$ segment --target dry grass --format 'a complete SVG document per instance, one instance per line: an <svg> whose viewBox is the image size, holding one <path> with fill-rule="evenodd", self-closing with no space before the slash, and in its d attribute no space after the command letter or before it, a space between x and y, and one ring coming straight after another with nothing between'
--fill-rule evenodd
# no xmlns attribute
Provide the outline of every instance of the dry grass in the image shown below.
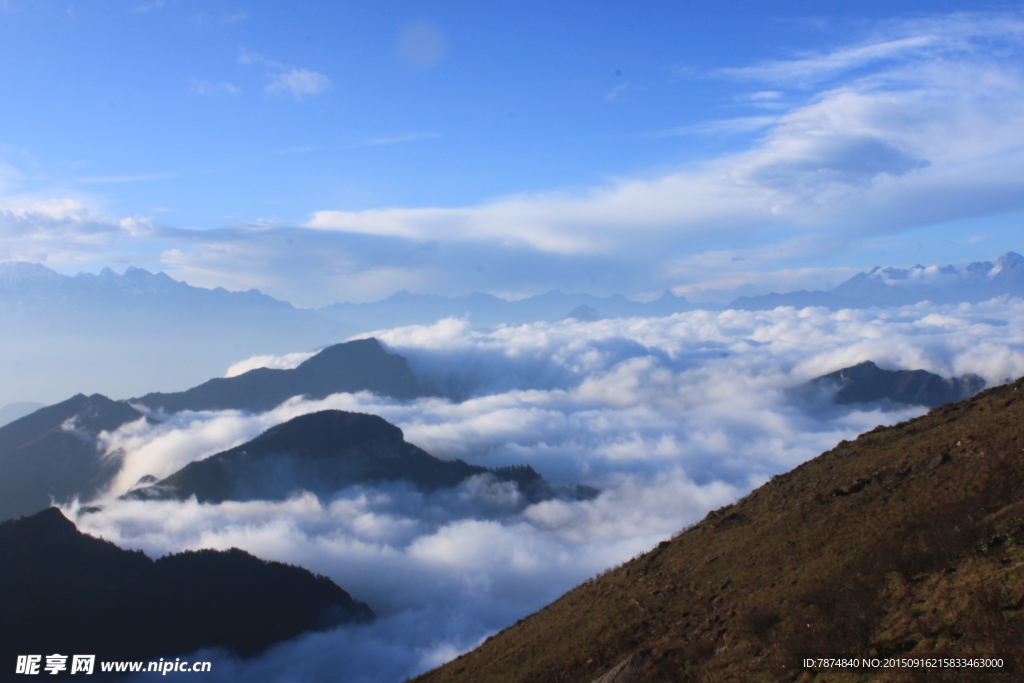
<svg viewBox="0 0 1024 683"><path fill-rule="evenodd" d="M453 681L590 683L640 651L646 654L623 669L615 683L658 681L951 681L1024 680L1024 669L1003 672L917 671L805 671L799 663L805 655L938 656L1000 653L1024 667L1024 414L1024 379L991 389L962 404L939 407L920 419L872 431L778 477L735 504L712 513L676 538L583 585L454 661L416 680L428 683Z"/></svg>

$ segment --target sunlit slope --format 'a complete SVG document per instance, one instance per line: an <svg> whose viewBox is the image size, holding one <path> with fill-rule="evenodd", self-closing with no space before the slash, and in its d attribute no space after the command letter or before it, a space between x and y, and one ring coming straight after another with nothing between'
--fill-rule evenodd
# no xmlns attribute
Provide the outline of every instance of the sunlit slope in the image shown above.
<svg viewBox="0 0 1024 683"><path fill-rule="evenodd" d="M485 642L479 648L415 680L433 683L445 681L687 681L814 680L796 662L807 654L1001 654L1024 667L1024 451L1024 378L889 428L879 427L773 479L737 503L710 513L704 520L647 553L583 585ZM829 672L827 681L880 680L962 680L963 672L927 671ZM973 673L971 680L1018 680L1019 673Z"/></svg>

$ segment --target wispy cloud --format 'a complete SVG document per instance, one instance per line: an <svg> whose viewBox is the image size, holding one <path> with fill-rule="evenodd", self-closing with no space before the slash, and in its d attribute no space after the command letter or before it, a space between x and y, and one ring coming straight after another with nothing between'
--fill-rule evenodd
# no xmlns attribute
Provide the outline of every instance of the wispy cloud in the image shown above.
<svg viewBox="0 0 1024 683"><path fill-rule="evenodd" d="M716 75L739 79L806 87L862 69L887 63L896 64L925 59L957 58L969 53L981 54L993 41L1006 40L1016 43L1024 36L1024 22L1017 14L961 13L942 17L911 20L895 20L883 23L871 38L859 44L840 46L830 51L803 54L791 59L774 60L748 66L720 69Z"/></svg>
<svg viewBox="0 0 1024 683"><path fill-rule="evenodd" d="M264 87L264 92L268 94L289 94L300 100L306 97L319 95L332 87L332 82L330 78L320 73L305 69L288 67L280 62L246 50L242 49L237 60L240 65L263 65L270 71L269 77L271 81Z"/></svg>
<svg viewBox="0 0 1024 683"><path fill-rule="evenodd" d="M724 135L748 133L766 129L778 123L780 118L776 116L747 116L725 119L707 121L660 131L644 134L643 137L663 137L695 135L726 134Z"/></svg>
<svg viewBox="0 0 1024 683"><path fill-rule="evenodd" d="M330 79L322 74L304 69L293 68L284 73L277 74L265 88L265 92L272 94L277 93L284 93L294 95L298 100L308 96L321 94L330 88L332 84Z"/></svg>
<svg viewBox="0 0 1024 683"><path fill-rule="evenodd" d="M796 60L798 72L836 74L807 91L754 79L750 94L731 98L728 106L772 104L778 110L690 124L658 135L736 135L731 152L683 166L612 180L585 190L538 192L496 197L475 204L346 210L324 205L302 227L240 226L227 230L166 232L150 245L132 244L133 253L146 248L178 277L208 286L255 287L303 305L323 305L339 300L364 301L382 298L401 288L451 294L485 291L532 293L558 287L586 287L604 292L648 292L702 282L714 287L732 287L739 276L731 257L745 258L743 273L790 269L793 288L821 286L822 278L800 270L810 256L846 254L913 229L1024 209L1024 78L1020 70L1024 33L1014 15L999 19L956 16L940 20L884 26L875 41L861 41L821 54L822 69L811 69L806 55ZM5 254L29 260L97 258L99 242L122 255L124 234L112 227L103 242L82 237L97 227L96 213L54 221L45 211L8 217L19 238L4 241ZM355 146L397 145L437 137L435 132L414 131L367 139ZM242 51L238 61L265 70L270 80L293 70L259 54ZM292 96L321 87L315 77L310 87L279 85L281 94ZM56 192L30 201L60 207L69 194ZM92 182L128 182L131 176L92 177ZM19 185L16 169L6 173L11 194ZM703 263L724 264L720 275L699 267ZM282 250L285 237L296 241ZM861 65L842 72L839 65Z"/></svg>
<svg viewBox="0 0 1024 683"><path fill-rule="evenodd" d="M628 83L622 83L613 87L604 97L604 102L615 102L619 97L628 87Z"/></svg>
<svg viewBox="0 0 1024 683"><path fill-rule="evenodd" d="M201 95L238 95L243 92L240 88L228 82L213 83L203 80L193 79L189 90L194 94Z"/></svg>
<svg viewBox="0 0 1024 683"><path fill-rule="evenodd" d="M938 37L925 35L910 37L850 48L841 49L828 53L816 54L797 59L774 61L751 66L718 70L719 75L749 80L790 83L809 83L831 78L843 72L883 60L919 54L935 46Z"/></svg>
<svg viewBox="0 0 1024 683"><path fill-rule="evenodd" d="M251 65L255 64L262 65L275 69L280 69L282 70L286 68L282 63L242 48L237 59L238 64L243 65Z"/></svg>
<svg viewBox="0 0 1024 683"><path fill-rule="evenodd" d="M441 133L429 132L423 133L412 133L389 136L382 136L368 139L352 146L354 147L364 147L387 146L427 140L437 139L442 137Z"/></svg>
<svg viewBox="0 0 1024 683"><path fill-rule="evenodd" d="M1016 64L1024 35L1013 21L997 22L954 17L945 22L903 25L928 31L837 50L819 57L752 67L728 75L762 79L805 79L870 65L842 83L834 83L774 116L752 116L695 124L661 134L761 133L746 150L652 178L625 179L575 195L556 192L515 196L467 207L391 209L358 212L318 211L309 227L400 237L412 240L470 240L525 245L542 251L567 254L621 253L643 248L653 253L677 252L682 241L696 254L728 234L747 234L770 225L790 239L809 231L827 231L847 238L903 230L931 222L1024 209L1024 132L1019 113L1024 105L1024 81ZM773 90L759 90L758 101L780 101ZM990 40L1002 40L1006 49L996 52L986 49ZM916 59L925 50L930 59Z"/></svg>
<svg viewBox="0 0 1024 683"><path fill-rule="evenodd" d="M145 13L161 9L165 5L165 0L153 0L150 2L132 7L130 12L138 14Z"/></svg>

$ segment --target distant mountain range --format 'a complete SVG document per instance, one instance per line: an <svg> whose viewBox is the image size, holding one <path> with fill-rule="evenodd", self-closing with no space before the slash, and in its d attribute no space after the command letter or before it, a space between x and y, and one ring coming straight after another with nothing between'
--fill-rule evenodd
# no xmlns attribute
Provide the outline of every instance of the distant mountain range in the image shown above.
<svg viewBox="0 0 1024 683"><path fill-rule="evenodd" d="M339 303L319 309L320 313L339 321L356 321L368 329L380 329L413 324L429 324L446 317L466 318L476 326L517 325L541 321L556 321L568 318L587 320L601 318L660 317L701 308L666 290L660 298L647 302L634 301L621 295L604 297L555 291L511 301L488 294L476 293L459 297L449 297L430 295L414 295L404 290L380 301L360 304Z"/></svg>
<svg viewBox="0 0 1024 683"><path fill-rule="evenodd" d="M323 347L360 334L402 325L431 324L445 317L467 318L475 325L518 324L540 320L557 321L579 306L589 305L603 316L661 316L694 308L687 301L668 292L655 302L636 302L621 296L604 298L555 292L511 302L488 294L451 297L413 295L403 291L376 303L358 304L341 303L315 310L297 308L255 290L240 292L197 287L137 268L128 268L122 275L106 268L98 274L61 275L37 263L0 262L0 314L6 323L0 327L0 357L5 369L5 381L0 387L0 405L31 400L53 401L82 387L113 397L136 396L155 388L165 392L179 391L222 373L230 364L251 356L286 353Z"/></svg>
<svg viewBox="0 0 1024 683"><path fill-rule="evenodd" d="M445 317L469 318L474 325L520 324L545 320L633 317L658 317L701 308L722 309L720 305L693 304L667 290L657 300L641 302L618 295L607 297L553 291L512 301L483 293L453 297L413 294L404 290L384 299L368 303L337 303L317 309L300 309L252 289L242 292L194 287L166 276L130 266L121 276L108 268L97 274L61 275L39 264L20 262L0 262L0 314L22 320L53 320L55 313L63 316L65 325L91 322L99 326L123 314L132 314L140 325L154 325L183 314L191 319L238 326L258 322L253 316L344 333L354 333L411 324L428 324ZM780 306L874 307L912 304L926 299L937 302L978 301L1002 295L1024 296L1024 256L1009 251L994 262L976 262L959 269L953 266L878 267L860 273L829 291L801 291L738 297L728 307L755 311Z"/></svg>
<svg viewBox="0 0 1024 683"><path fill-rule="evenodd" d="M241 292L195 287L135 267L120 275L107 268L98 274L61 275L41 265L21 262L0 262L0 312L6 324L0 328L0 359L5 365L5 381L0 388L0 406L30 400L52 401L81 387L115 397L133 396L157 388L165 392L177 392L223 372L231 364L246 357L320 348L360 334L409 324L430 324L446 317L462 318L477 326L569 320L586 321L624 317L659 317L697 309L722 310L725 305L694 304L667 291L655 301L638 302L619 295L603 297L554 291L513 301L482 293L453 297L411 294L405 290L373 303L338 303L318 309L299 309L255 290ZM737 298L728 307L760 311L781 306L824 306L832 309L903 305L928 300L941 303L979 301L1001 295L1024 296L1024 258L1012 251L995 260L954 267L877 268L861 273L829 291L804 291ZM61 393L43 396L42 387Z"/></svg>
<svg viewBox="0 0 1024 683"><path fill-rule="evenodd" d="M191 653L204 648L222 647L240 656L251 656L277 643L311 630L327 630L343 624L368 622L375 617L368 606L356 600L326 577L315 575L302 568L261 560L237 548L227 551L201 550L168 555L154 561L141 552L124 550L108 542L81 533L54 507L28 517L0 524L0 665L8 678L14 671L16 656L30 654L47 654L95 654L98 660L148 660Z"/></svg>
<svg viewBox="0 0 1024 683"><path fill-rule="evenodd" d="M0 262L0 356L4 369L4 382L0 389L0 405L20 401L52 402L81 388L122 399L155 389L178 391L220 374L231 364L252 355L279 354L321 347L349 337L358 330L316 313L299 309L254 290L239 292L190 286L164 275L130 267L122 276L107 269L96 275L63 276L36 263Z"/></svg>
<svg viewBox="0 0 1024 683"><path fill-rule="evenodd" d="M959 269L952 266L939 267L918 265L908 269L892 268L874 268L867 272L862 272L828 291L798 291L781 294L775 293L751 297L741 297L729 303L729 308L745 310L768 310L783 306L801 308L813 306L826 307L830 309L884 307L910 305L926 300L939 303L979 302L1003 295L1024 296L1024 257L1014 252L1008 252L993 262L976 262Z"/></svg>
<svg viewBox="0 0 1024 683"><path fill-rule="evenodd" d="M228 500L280 500L297 491L308 491L325 497L349 486L406 480L426 492L455 486L472 476L489 476L500 481L515 481L529 503L555 497L590 498L598 492L588 487L554 487L529 467L501 468L494 470L457 460L444 461L405 441L401 430L378 416L334 410L328 410L300 416L272 428L245 444L191 463L163 480L129 492L126 497L142 500L195 498L202 503L219 503Z"/></svg>
<svg viewBox="0 0 1024 683"><path fill-rule="evenodd" d="M560 681L566 683L639 683L649 681L759 681L874 680L1021 681L1024 664L1024 462L1021 456L1020 426L1024 420L1024 378L892 427L878 427L772 479L736 503L709 513L703 520L643 554L584 583L545 608L489 638L477 648L413 680L417 683ZM1000 657L1001 665L980 671L970 665L928 668L927 659ZM879 668L820 662L820 658L879 658Z"/></svg>

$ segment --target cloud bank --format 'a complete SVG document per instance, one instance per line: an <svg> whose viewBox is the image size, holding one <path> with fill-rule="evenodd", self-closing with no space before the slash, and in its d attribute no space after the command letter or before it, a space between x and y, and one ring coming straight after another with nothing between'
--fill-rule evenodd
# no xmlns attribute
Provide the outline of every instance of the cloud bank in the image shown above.
<svg viewBox="0 0 1024 683"><path fill-rule="evenodd" d="M780 472L878 424L897 422L922 413L923 408L827 407L806 404L789 390L816 376L868 359L889 368L922 368L948 376L975 372L992 384L1024 373L1024 301L998 298L984 304L953 306L920 305L880 311L803 310L692 312L665 318L546 323L474 331L458 320L377 332L377 336L408 358L415 370L462 392L466 400L424 399L401 403L368 394L338 394L317 402L296 398L261 416L237 412L183 413L162 424L134 423L104 437L111 453L124 453L124 470L100 511L78 516L83 531L156 555L184 549L241 547L261 557L299 564L329 576L381 615L376 625L307 636L244 663L215 652L215 680L336 680L340 666L352 681L397 681L446 660L588 578L635 555ZM553 482L591 484L602 492L587 502L552 500L524 506L515 489L482 476L450 490L425 495L401 484L349 488L324 501L302 491L283 502L222 503L114 501L141 474L167 475L185 463L242 442L298 414L331 407L377 414L403 428L407 440L438 456L489 466L528 463Z"/></svg>
<svg viewBox="0 0 1024 683"><path fill-rule="evenodd" d="M750 128L765 130L746 151L649 179L624 179L581 195L549 193L505 198L473 207L317 212L309 227L412 239L488 241L526 245L540 251L564 254L587 254L636 249L678 251L680 241L699 253L726 233L751 234L767 226L783 226L794 236L837 230L850 239L954 218L1023 208L1018 180L1022 166L1019 112L1024 86L1017 64L991 49L993 41L1010 54L1019 54L1023 23L1014 19L959 15L940 20L891 24L871 42L827 53L719 72L721 76L798 89L819 86L815 93L801 92L788 110L768 120L761 114L750 120ZM728 127L742 131L737 118Z"/></svg>
<svg viewBox="0 0 1024 683"><path fill-rule="evenodd" d="M771 285L765 272L782 270L797 288L814 288L822 277L801 277L810 259L843 258L918 228L1024 210L1024 126L1020 126L1024 87L1020 64L1024 22L1015 14L976 13L878 24L867 37L819 52L698 74L736 87L728 102L737 116L682 126L673 133L733 136L730 144L700 161L612 179L584 190L535 192L493 197L455 206L378 207L350 210L317 206L301 225L255 223L216 230L186 230L155 226L143 216L127 219L150 230L124 230L120 219L89 209L84 197L16 195L17 178L9 182L0 203L4 257L59 265L120 262L161 265L173 275L201 285L260 289L303 306L378 299L404 288L419 292L465 294L475 290L528 294L555 288L586 289L594 293L650 294L667 288L722 287L740 280L758 285L753 294ZM243 51L238 61L267 70L267 91L301 98L323 93L330 84L328 77ZM425 66L444 52L439 29L417 24L409 29L410 49ZM418 137L399 136L370 142L384 144Z"/></svg>

